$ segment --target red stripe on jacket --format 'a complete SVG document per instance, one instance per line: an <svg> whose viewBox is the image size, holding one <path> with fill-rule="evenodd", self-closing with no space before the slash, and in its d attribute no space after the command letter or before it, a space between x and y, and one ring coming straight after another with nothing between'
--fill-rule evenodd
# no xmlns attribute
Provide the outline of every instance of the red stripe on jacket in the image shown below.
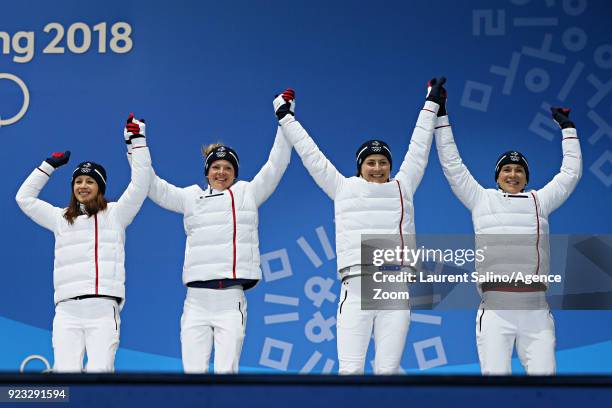
<svg viewBox="0 0 612 408"><path fill-rule="evenodd" d="M99 234L98 231L98 221L97 214L94 214L95 232L95 294L98 295L99 283L99 272L98 251Z"/></svg>
<svg viewBox="0 0 612 408"><path fill-rule="evenodd" d="M534 193L532 192L531 192L534 202L536 211L537 229L536 252L537 250L537 264L536 275L538 275L539 274L540 256L539 250L540 232L539 209L537 201L537 200Z"/></svg>

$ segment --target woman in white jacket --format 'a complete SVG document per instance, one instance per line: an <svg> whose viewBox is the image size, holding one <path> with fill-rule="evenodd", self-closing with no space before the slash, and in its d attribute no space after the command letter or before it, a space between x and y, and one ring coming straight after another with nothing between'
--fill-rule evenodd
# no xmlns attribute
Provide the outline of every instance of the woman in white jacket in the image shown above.
<svg viewBox="0 0 612 408"><path fill-rule="evenodd" d="M215 144L202 149L205 161L204 174L209 184L203 189L198 184L181 189L154 175L148 196L158 205L168 210L183 214L185 232L187 237L182 280L187 289L181 321L181 344L183 368L186 373L207 373L214 343L214 373L237 373L245 332L247 313L247 301L243 291L253 288L261 278L258 230L258 209L275 190L290 160L291 147L284 138L279 127L268 160L254 178L250 181L237 180L239 169L239 157L231 147ZM293 97L290 92L284 92L284 97L288 99Z"/></svg>
<svg viewBox="0 0 612 408"><path fill-rule="evenodd" d="M560 172L543 188L526 192L525 187L529 180L529 168L527 160L519 151L508 151L498 158L495 168L495 179L498 189L484 189L472 176L460 158L447 115L438 119L435 134L438 153L445 175L453 191L460 201L471 211L478 248L485 248L484 261L476 266L478 271L493 273L495 277L521 271L524 275L546 277L549 271L548 216L569 197L581 177L582 167L581 151L574 124L568 119L569 109L552 108L553 118L561 128L563 157ZM491 278L477 285L483 299L476 318L477 347L482 373L486 375L502 375L511 374L511 359L515 343L519 359L529 375L553 375L556 370L554 321L545 297L547 283L518 280L507 283Z"/></svg>
<svg viewBox="0 0 612 408"><path fill-rule="evenodd" d="M125 229L132 221L146 198L150 183L150 159L144 135L144 124L142 130L136 122L137 131L127 135L127 140L133 148L132 179L128 187L117 202L108 202L104 195L107 183L106 170L95 162L83 162L73 171L70 203L67 208L60 208L38 199L38 195L56 169L68 162L71 152L55 153L34 170L21 186L15 198L22 211L36 223L53 232L55 237L54 278L54 291L55 313L52 336L54 356L53 372L81 372L83 368L83 358L87 351L87 372L113 372L115 356L119 344L120 324L120 312L125 300L125 280L124 255ZM133 114L127 121L132 122Z"/></svg>
<svg viewBox="0 0 612 408"><path fill-rule="evenodd" d="M335 212L337 267L342 283L337 314L337 343L340 374L360 374L364 372L366 354L373 331L375 346L374 373L379 374L397 374L400 370L400 363L410 322L410 311L407 305L399 310L361 310L361 277L370 274L362 264L361 247L362 234L376 234L396 237L395 242L403 244L404 235L415 235L413 203L413 196L423 176L428 160L439 103L444 96L439 93L445 79L432 82L433 86L417 120L408 151L395 178L390 178L392 156L387 144L379 140L371 140L362 144L357 153L357 176L347 178L342 175L324 155L294 116L292 105L277 97L273 104L285 136L295 148L304 165L315 181L334 202Z"/></svg>

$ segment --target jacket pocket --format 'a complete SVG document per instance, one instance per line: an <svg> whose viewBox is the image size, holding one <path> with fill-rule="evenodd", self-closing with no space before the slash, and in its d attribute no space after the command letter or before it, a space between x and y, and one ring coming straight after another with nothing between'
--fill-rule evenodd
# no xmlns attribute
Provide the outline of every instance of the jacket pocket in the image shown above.
<svg viewBox="0 0 612 408"><path fill-rule="evenodd" d="M485 311L485 309L483 308L478 319L478 329L480 333L482 330L482 322Z"/></svg>
<svg viewBox="0 0 612 408"><path fill-rule="evenodd" d="M113 305L113 316L115 327L115 331L118 331L117 313L117 307Z"/></svg>
<svg viewBox="0 0 612 408"><path fill-rule="evenodd" d="M342 309L344 304L347 299L348 294L348 290L345 290L345 294L343 299L340 304L339 309L339 314L342 314Z"/></svg>

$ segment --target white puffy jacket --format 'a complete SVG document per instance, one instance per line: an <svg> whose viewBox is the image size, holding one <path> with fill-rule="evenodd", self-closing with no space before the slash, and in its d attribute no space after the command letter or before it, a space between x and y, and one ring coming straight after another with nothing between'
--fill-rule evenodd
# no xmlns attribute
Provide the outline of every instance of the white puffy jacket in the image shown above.
<svg viewBox="0 0 612 408"><path fill-rule="evenodd" d="M71 226L63 216L66 209L53 206L37 198L42 189L55 169L45 161L29 175L17 193L16 201L24 213L39 225L52 231L55 236L54 279L54 299L55 303L81 295L104 295L118 297L125 301L125 278L124 257L125 229L133 220L147 196L151 177L149 152L144 137L133 140L132 169L132 180L118 201L109 203L106 209L92 216L82 215L77 217Z"/></svg>
<svg viewBox="0 0 612 408"><path fill-rule="evenodd" d="M411 235L415 234L413 196L422 178L427 164L432 141L438 104L427 101L420 113L412 136L408 150L396 176L390 181L382 184L369 182L360 177L344 177L322 153L298 121L293 116L288 115L280 121L284 134L294 146L304 165L315 181L334 202L335 212L337 265L339 271L347 267L361 264L361 239L363 234L377 234L394 235L398 237L397 245L403 245L403 235Z"/></svg>
<svg viewBox="0 0 612 408"><path fill-rule="evenodd" d="M507 275L514 271L519 271L525 274L548 274L550 266L548 235L549 231L548 216L564 202L572 192L580 179L582 171L581 151L575 128L562 129L562 142L563 158L560 172L547 184L541 189L515 194L507 194L500 190L483 188L474 178L463 163L458 152L447 115L438 119L435 133L438 155L446 177L455 195L471 212L479 249L488 246L484 253L484 262L477 266L478 271Z"/></svg>
<svg viewBox="0 0 612 408"><path fill-rule="evenodd" d="M194 185L184 188L175 187L154 174L148 196L157 204L167 209L184 215L184 228L187 238L182 279L184 284L196 281L205 281L219 279L261 279L258 231L258 208L273 193L290 161L291 147L284 138L279 126L268 160L251 182L239 181L226 190L218 191Z"/></svg>

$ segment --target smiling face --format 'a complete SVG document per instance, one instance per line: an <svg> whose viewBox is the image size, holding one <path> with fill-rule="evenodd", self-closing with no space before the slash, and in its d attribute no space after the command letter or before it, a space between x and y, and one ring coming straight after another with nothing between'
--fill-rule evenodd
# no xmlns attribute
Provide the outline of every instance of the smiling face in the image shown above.
<svg viewBox="0 0 612 408"><path fill-rule="evenodd" d="M391 166L389 160L383 154L374 154L367 156L361 166L360 172L362 177L368 182L381 183L386 183L389 179Z"/></svg>
<svg viewBox="0 0 612 408"><path fill-rule="evenodd" d="M514 194L519 193L524 190L526 183L526 174L524 169L522 165L516 164L505 164L501 169L497 181L498 184L503 191L507 193Z"/></svg>
<svg viewBox="0 0 612 408"><path fill-rule="evenodd" d="M230 162L226 160L217 160L212 163L208 172L208 181L210 186L216 190L222 191L230 187L233 183L235 179L235 172L234 168Z"/></svg>
<svg viewBox="0 0 612 408"><path fill-rule="evenodd" d="M97 183L92 177L85 175L79 175L74 182L73 188L73 192L78 202L84 204L91 201L95 200L98 194L99 188Z"/></svg>

